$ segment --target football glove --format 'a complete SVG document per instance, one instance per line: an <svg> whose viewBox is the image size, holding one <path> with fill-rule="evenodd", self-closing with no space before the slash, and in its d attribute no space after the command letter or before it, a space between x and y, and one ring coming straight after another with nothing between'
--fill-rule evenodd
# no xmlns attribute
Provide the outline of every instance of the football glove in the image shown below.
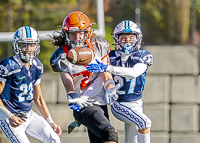
<svg viewBox="0 0 200 143"><path fill-rule="evenodd" d="M17 113L14 115L20 118L25 122L26 122L27 117L25 113L22 112L18 113Z"/></svg>
<svg viewBox="0 0 200 143"><path fill-rule="evenodd" d="M82 107L73 103L69 103L68 106L72 106L69 108L72 109L78 112L81 112L79 111L83 108Z"/></svg>
<svg viewBox="0 0 200 143"><path fill-rule="evenodd" d="M96 59L97 64L88 64L86 68L87 68L87 70L91 71L89 72L97 73L106 72L108 65L105 65Z"/></svg>
<svg viewBox="0 0 200 143"><path fill-rule="evenodd" d="M93 104L89 102L87 102L87 101L89 97L87 96L81 96L80 98L68 99L69 103L73 103L77 105L78 105L83 108L86 107L90 106Z"/></svg>
<svg viewBox="0 0 200 143"><path fill-rule="evenodd" d="M112 105L113 101L113 100L117 100L118 98L117 90L120 88L120 84L118 83L116 86L107 90L106 91L106 95L105 93L106 99L108 104Z"/></svg>

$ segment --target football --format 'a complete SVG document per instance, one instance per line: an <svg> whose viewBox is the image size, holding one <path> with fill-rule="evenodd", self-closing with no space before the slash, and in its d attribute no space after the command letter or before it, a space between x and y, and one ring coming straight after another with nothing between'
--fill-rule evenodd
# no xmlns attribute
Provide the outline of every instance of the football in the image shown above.
<svg viewBox="0 0 200 143"><path fill-rule="evenodd" d="M93 60L94 56L94 52L89 48L83 47L75 47L68 51L67 56L67 60L73 64L78 65L85 65L89 63Z"/></svg>

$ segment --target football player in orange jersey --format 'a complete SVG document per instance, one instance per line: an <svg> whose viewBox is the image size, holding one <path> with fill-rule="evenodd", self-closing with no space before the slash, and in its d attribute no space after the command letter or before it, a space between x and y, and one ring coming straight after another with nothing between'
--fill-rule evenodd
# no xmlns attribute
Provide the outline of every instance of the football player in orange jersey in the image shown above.
<svg viewBox="0 0 200 143"><path fill-rule="evenodd" d="M112 91L114 88L114 81L112 80L112 76L109 72L101 73L94 73L90 72L86 69L86 65L75 65L71 63L66 59L66 55L71 48L78 47L86 47L94 50L95 56L91 63L96 63L96 59L97 59L105 64L109 64L109 59L108 55L110 51L110 46L107 40L92 34L92 24L89 18L83 13L79 11L75 11L70 13L64 20L62 26L61 33L58 35L53 34L53 45L58 47L50 59L50 64L54 72L59 72L63 83L67 93L68 100L71 104L73 109L73 115L75 119L77 124L83 124L88 128L88 132L90 143L118 143L118 136L117 132L114 128L110 123L108 117L107 105L107 101L105 95L105 91ZM74 108L76 107L81 107L78 109Z"/></svg>

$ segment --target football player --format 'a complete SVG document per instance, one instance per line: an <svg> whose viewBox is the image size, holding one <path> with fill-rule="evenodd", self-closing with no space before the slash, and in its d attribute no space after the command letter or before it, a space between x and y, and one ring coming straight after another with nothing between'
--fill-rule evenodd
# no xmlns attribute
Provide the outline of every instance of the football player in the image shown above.
<svg viewBox="0 0 200 143"><path fill-rule="evenodd" d="M13 40L14 52L16 55L2 60L0 63L0 126L2 131L6 136L12 143L31 143L27 137L26 133L27 134L43 142L50 142L61 143L60 138L62 131L61 129L52 119L45 101L42 95L41 88L41 78L43 71L43 66L41 62L36 58L40 51L40 43L39 36L37 32L33 27L25 26L21 27L15 32ZM33 100L44 118L35 113L32 109L32 100Z"/></svg>
<svg viewBox="0 0 200 143"><path fill-rule="evenodd" d="M116 131L109 121L108 117L107 106L107 102L105 96L105 92L104 88L107 90L111 90L114 86L114 82L112 79L112 75L108 72L101 74L92 73L87 70L85 65L75 65L69 62L66 58L66 56L69 50L75 47L85 47L89 48L94 51L95 57L92 63L96 63L96 58L106 64L109 62L108 54L110 51L110 46L108 42L104 39L97 36L92 35L92 24L89 18L83 13L79 11L75 11L70 13L64 20L62 26L62 31L60 35L53 34L53 38L54 40L53 44L59 48L55 51L50 59L50 64L54 72L59 72L63 83L66 90L69 102L82 108L77 110L72 105L73 111L73 115L76 120L76 126L82 124L87 126L90 143L114 143L118 142L118 136Z"/></svg>
<svg viewBox="0 0 200 143"><path fill-rule="evenodd" d="M152 64L153 57L147 50L141 49L142 33L138 25L133 22L129 20L126 20L121 22L115 27L113 36L115 43L115 50L112 50L109 55L111 65L106 65L98 61L96 61L100 64L91 64L86 67L92 72L100 73L101 72L109 72L113 74L113 78L116 84L120 85L120 88L116 91L119 97L117 101L113 101L113 103L111 106L112 112L114 116L125 123L125 143L150 143L150 136L151 120L143 113L143 109L142 92L144 89L145 83L145 79L147 72L148 67ZM108 98L110 96L108 92L107 94Z"/></svg>

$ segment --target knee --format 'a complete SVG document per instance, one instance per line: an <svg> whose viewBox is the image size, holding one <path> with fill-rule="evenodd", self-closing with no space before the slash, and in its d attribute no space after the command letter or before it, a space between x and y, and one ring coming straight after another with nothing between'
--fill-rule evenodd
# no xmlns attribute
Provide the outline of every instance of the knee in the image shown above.
<svg viewBox="0 0 200 143"><path fill-rule="evenodd" d="M151 128L152 124L152 121L148 118L146 122L146 124L147 128Z"/></svg>
<svg viewBox="0 0 200 143"><path fill-rule="evenodd" d="M151 128L149 127L150 128L141 129L137 131L140 132L142 134L146 134L150 133Z"/></svg>
<svg viewBox="0 0 200 143"><path fill-rule="evenodd" d="M152 124L152 122L148 117L146 120L146 127L138 130L138 132L140 132L142 134L146 134L150 133L151 128Z"/></svg>
<svg viewBox="0 0 200 143"><path fill-rule="evenodd" d="M141 126L138 126L139 130L144 130L148 128L151 128L152 124L152 122L149 118L145 118L147 119L143 121L145 122L141 122L143 123L139 125Z"/></svg>
<svg viewBox="0 0 200 143"><path fill-rule="evenodd" d="M107 129L103 131L102 135L102 139L106 142L112 141L118 143L118 135L117 131L113 128L107 128Z"/></svg>

